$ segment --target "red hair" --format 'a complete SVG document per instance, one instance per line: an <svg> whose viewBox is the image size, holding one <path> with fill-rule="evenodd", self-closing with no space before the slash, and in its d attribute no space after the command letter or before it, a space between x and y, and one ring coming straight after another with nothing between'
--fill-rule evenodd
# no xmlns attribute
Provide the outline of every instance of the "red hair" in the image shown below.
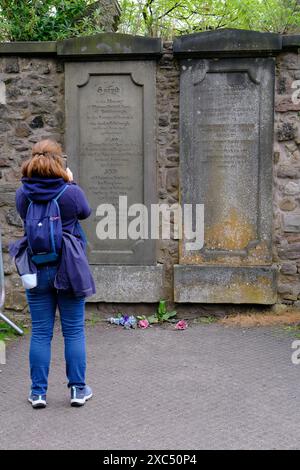
<svg viewBox="0 0 300 470"><path fill-rule="evenodd" d="M22 166L22 176L31 178L35 176L49 178L63 178L66 182L69 181L69 176L64 168L64 164L62 156L62 148L60 144L52 140L46 139L35 144L32 149L32 157L25 161Z"/></svg>

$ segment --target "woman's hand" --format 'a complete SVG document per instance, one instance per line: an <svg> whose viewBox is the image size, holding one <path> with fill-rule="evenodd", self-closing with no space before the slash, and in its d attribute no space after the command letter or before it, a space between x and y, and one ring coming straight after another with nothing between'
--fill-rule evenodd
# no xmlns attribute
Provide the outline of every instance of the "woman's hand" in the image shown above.
<svg viewBox="0 0 300 470"><path fill-rule="evenodd" d="M69 181L72 182L73 180L73 174L71 170L69 169L71 168L67 168L66 171L69 178Z"/></svg>

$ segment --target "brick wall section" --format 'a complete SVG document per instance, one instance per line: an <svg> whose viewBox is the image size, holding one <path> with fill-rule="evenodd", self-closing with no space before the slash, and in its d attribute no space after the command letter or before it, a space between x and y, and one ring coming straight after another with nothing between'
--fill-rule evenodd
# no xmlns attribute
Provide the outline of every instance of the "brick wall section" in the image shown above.
<svg viewBox="0 0 300 470"><path fill-rule="evenodd" d="M64 115L64 75L61 66L56 59L42 58L0 57L0 77L2 84L1 102L6 98L6 104L0 104L0 222L2 230L2 239L4 255L4 266L6 278L6 308L19 311L27 308L23 288L8 255L8 241L22 235L22 223L16 212L14 205L15 189L19 186L20 172L20 167L23 161L30 156L30 150L33 144L43 138L51 138L63 143Z"/></svg>
<svg viewBox="0 0 300 470"><path fill-rule="evenodd" d="M296 89L292 87L298 85L294 82L300 79L300 61L298 53L283 53L277 57L276 78L275 107L274 164L274 260L280 267L278 290L280 300L284 303L296 303L300 305L300 190L300 127L299 123L300 109L300 104L293 103L292 96Z"/></svg>

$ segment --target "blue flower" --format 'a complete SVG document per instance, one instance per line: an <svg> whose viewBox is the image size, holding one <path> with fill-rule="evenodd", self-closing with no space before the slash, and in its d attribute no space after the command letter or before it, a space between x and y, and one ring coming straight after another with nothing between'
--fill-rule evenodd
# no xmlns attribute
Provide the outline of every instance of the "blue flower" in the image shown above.
<svg viewBox="0 0 300 470"><path fill-rule="evenodd" d="M128 321L132 326L136 325L137 322L135 317L132 315L130 317L129 315Z"/></svg>
<svg viewBox="0 0 300 470"><path fill-rule="evenodd" d="M120 319L116 317L110 317L109 319L108 317L108 322L111 322L109 323L114 324L119 325L119 321Z"/></svg>

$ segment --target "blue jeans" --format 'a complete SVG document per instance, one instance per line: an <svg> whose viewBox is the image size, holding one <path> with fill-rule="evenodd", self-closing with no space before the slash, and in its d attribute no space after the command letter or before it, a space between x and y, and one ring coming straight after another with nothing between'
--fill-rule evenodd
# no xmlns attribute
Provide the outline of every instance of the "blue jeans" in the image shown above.
<svg viewBox="0 0 300 470"><path fill-rule="evenodd" d="M43 266L38 269L37 277L38 281L37 287L26 291L27 300L29 305L32 321L32 331L29 358L32 384L32 392L37 395L46 394L48 385L48 378L51 356L51 344L55 319L56 308L59 307L62 328L65 344L66 373L68 378L68 388L74 385L79 386L85 386L86 355L84 322L85 318L85 298L72 295L54 288L54 281L57 270L57 266Z"/></svg>

